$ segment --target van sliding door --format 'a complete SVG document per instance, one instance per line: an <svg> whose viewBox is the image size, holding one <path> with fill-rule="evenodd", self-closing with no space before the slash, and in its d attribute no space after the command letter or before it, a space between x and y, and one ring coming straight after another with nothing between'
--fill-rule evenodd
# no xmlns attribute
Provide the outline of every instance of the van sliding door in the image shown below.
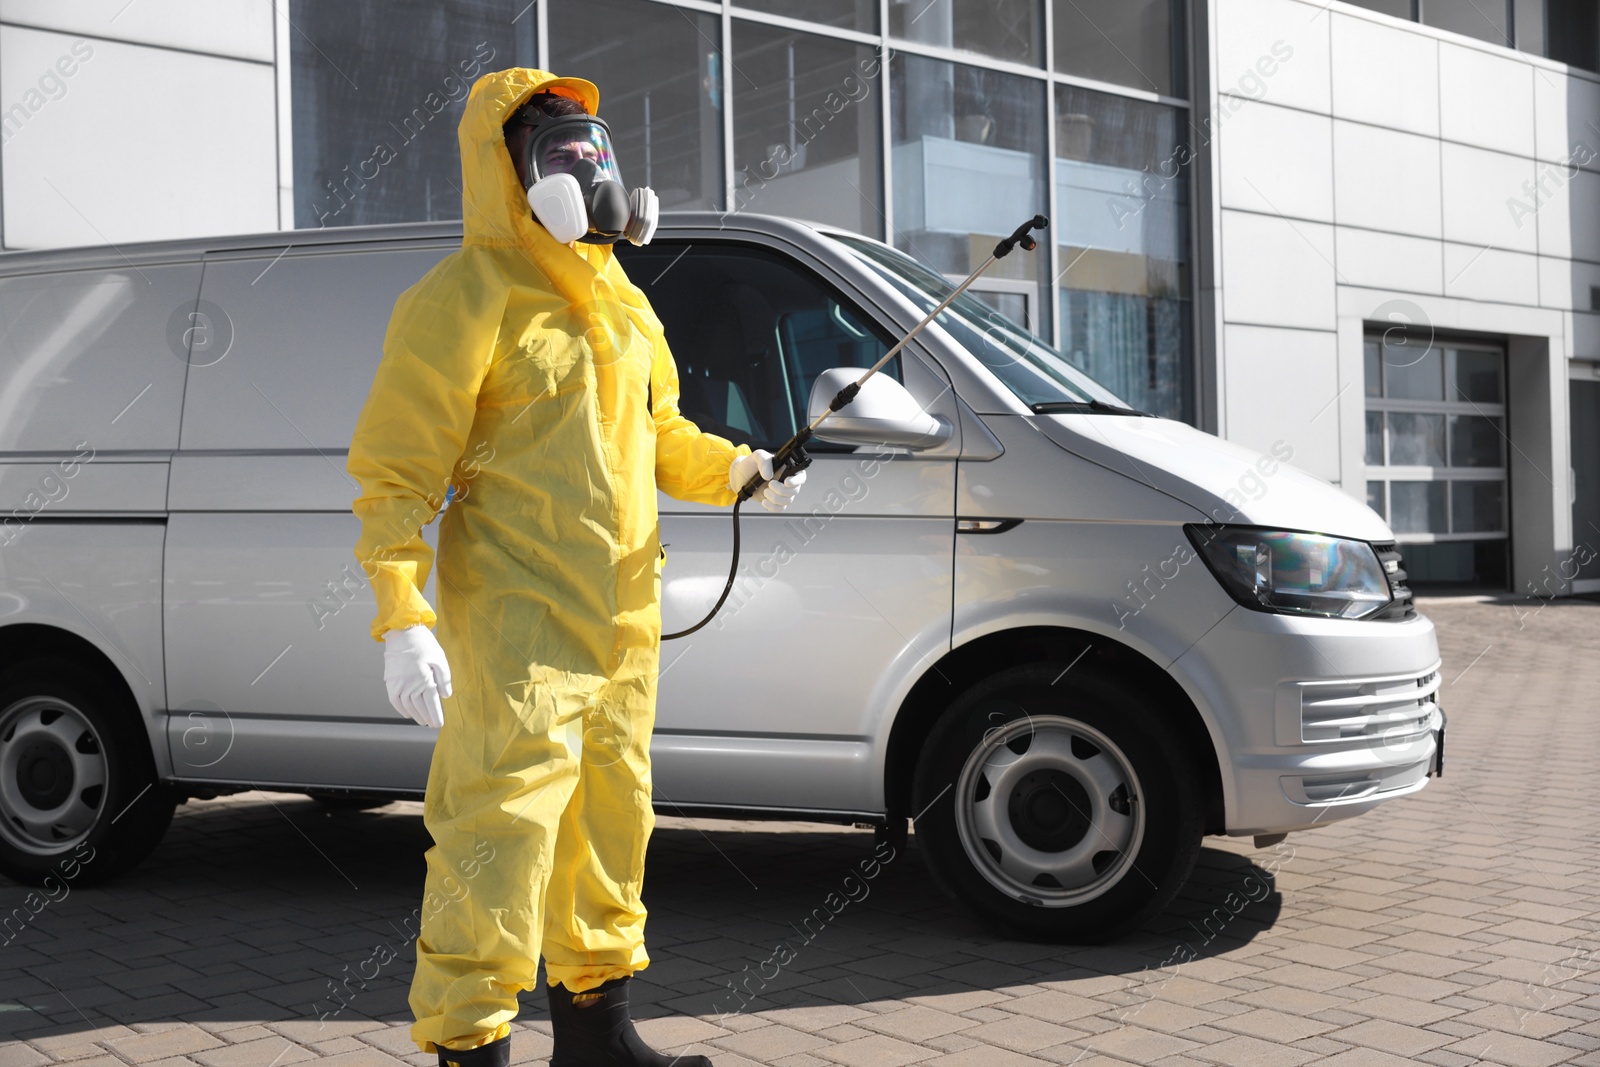
<svg viewBox="0 0 1600 1067"><path fill-rule="evenodd" d="M175 776L186 780L408 790L424 788L435 733L395 714L383 684L383 649L368 634L376 603L352 552L360 530L350 508L360 489L345 471L348 446L381 356L383 338L395 300L451 249L439 246L390 247L334 252L271 248L207 259L199 303L220 338L211 355L190 367L178 450L172 463L164 617L170 705L168 740ZM436 522L423 535L435 544Z"/></svg>

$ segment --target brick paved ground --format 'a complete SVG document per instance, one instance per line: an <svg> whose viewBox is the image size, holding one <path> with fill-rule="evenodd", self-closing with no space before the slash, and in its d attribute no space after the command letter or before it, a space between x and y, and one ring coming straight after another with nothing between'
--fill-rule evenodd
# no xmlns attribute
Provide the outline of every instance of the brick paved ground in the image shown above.
<svg viewBox="0 0 1600 1067"><path fill-rule="evenodd" d="M726 985L760 963L871 849L871 834L804 824L739 824L663 819L652 844L647 892L654 963L638 980L643 1033L656 1044L712 1053L719 1067L1082 1064L1370 1065L1495 1063L1517 1067L1600 1062L1600 809L1593 781L1600 734L1600 603L1434 601L1424 607L1440 624L1451 735L1448 775L1418 796L1260 852L1242 842L1210 839L1194 881L1172 912L1145 932L1112 947L1065 949L994 940L936 893L913 844L742 1010ZM328 815L307 800L256 794L184 806L156 857L124 880L51 903L0 951L0 1067L53 1062L275 1067L324 1056L349 1065L431 1062L408 1043L405 993L412 962L402 924L417 905L426 837L414 804L394 804L378 813ZM1193 924L1262 867L1275 867L1277 892L1241 912L1208 942ZM542 992L525 996L515 1057L537 1062L548 1050ZM1180 942L1196 948L1199 958L1163 972ZM4 885L0 905L8 913L24 892Z"/></svg>

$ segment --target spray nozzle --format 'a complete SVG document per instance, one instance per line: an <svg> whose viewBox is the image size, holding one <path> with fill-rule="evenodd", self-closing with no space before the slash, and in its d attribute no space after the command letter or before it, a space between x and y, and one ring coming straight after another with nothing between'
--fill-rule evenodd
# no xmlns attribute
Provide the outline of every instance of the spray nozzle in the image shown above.
<svg viewBox="0 0 1600 1067"><path fill-rule="evenodd" d="M994 258L1003 258L1019 243L1024 250L1031 251L1037 247L1037 240L1028 233L1032 229L1045 229L1048 225L1048 218L1040 213L1020 226L1009 236L1000 241L995 247Z"/></svg>

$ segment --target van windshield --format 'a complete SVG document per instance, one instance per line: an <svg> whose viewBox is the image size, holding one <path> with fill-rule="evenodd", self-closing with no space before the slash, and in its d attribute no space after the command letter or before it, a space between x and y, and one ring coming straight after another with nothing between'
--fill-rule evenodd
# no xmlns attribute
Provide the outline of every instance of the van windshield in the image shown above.
<svg viewBox="0 0 1600 1067"><path fill-rule="evenodd" d="M938 324L993 373L1022 401L1038 412L1081 410L1123 414L1141 414L1065 359L1060 353L968 292L963 292L937 319ZM825 234L866 262L926 315L956 288L942 276L903 253L874 242L836 233Z"/></svg>

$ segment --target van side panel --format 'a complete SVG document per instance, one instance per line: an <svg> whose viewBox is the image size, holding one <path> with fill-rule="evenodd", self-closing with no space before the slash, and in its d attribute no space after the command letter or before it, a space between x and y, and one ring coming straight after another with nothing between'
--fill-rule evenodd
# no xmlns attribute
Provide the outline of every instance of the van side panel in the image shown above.
<svg viewBox="0 0 1600 1067"><path fill-rule="evenodd" d="M277 248L210 258L206 266L201 302L227 316L234 342L224 359L191 369L184 407L181 446L173 461L164 611L174 716L169 739L175 774L186 780L421 791L436 734L395 714L383 684L383 649L367 632L377 605L352 551L360 531L350 506L360 489L344 470L348 446L382 354L383 340L395 300L448 252L444 247L378 248L307 252ZM214 723L224 751L195 729ZM423 532L436 545L437 521ZM434 575L423 593L432 600Z"/></svg>

